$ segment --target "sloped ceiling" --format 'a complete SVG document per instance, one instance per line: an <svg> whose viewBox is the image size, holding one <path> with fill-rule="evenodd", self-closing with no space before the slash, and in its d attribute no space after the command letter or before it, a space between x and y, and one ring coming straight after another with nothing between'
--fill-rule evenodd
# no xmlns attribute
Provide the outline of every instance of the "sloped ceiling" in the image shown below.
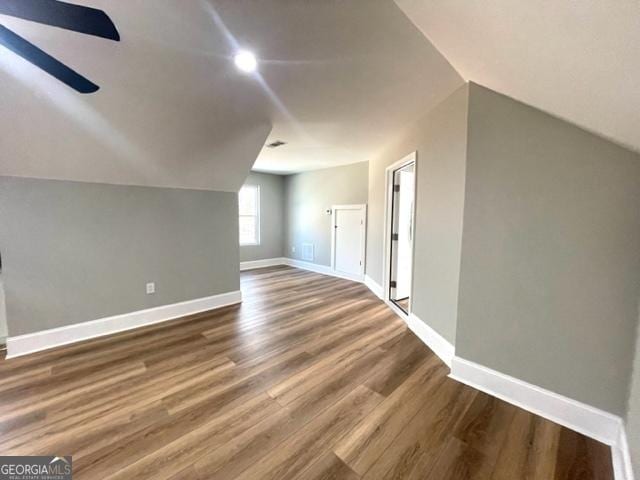
<svg viewBox="0 0 640 480"><path fill-rule="evenodd" d="M375 156L409 124L421 117L463 83L459 75L391 0L252 1L221 2L220 12L232 32L238 32L241 42L253 46L264 61L260 73L282 105L272 111L273 129L269 140L281 139L288 144L273 150L263 149L254 167L260 170L289 172L307 170L363 161Z"/></svg>
<svg viewBox="0 0 640 480"><path fill-rule="evenodd" d="M481 84L565 119L632 149L640 150L640 2L636 0L586 0L572 1L544 0L526 1L498 0L396 0L397 4L464 78Z"/></svg>
<svg viewBox="0 0 640 480"><path fill-rule="evenodd" d="M91 1L90 6L104 9L114 21L122 36L122 42L115 42L7 17L0 18L0 22L80 72L102 87L94 94L82 96L0 46L0 174L121 184L131 184L236 191L242 183L269 133L271 125L264 109L253 109L262 102L262 94L251 79L239 76L224 56L229 53L224 37L197 2L115 1Z"/></svg>
<svg viewBox="0 0 640 480"><path fill-rule="evenodd" d="M79 94L0 46L0 174L85 181L237 191L254 162L258 170L292 172L367 160L407 124L422 115L464 81L391 0L309 1L259 0L147 0L125 1L95 0L73 2L105 10L120 31L121 42L114 42L0 15L0 22L97 83L101 90L88 96ZM243 75L233 67L232 57L239 47L253 49L260 60L259 75ZM264 143L278 138L288 144L275 150L263 149Z"/></svg>

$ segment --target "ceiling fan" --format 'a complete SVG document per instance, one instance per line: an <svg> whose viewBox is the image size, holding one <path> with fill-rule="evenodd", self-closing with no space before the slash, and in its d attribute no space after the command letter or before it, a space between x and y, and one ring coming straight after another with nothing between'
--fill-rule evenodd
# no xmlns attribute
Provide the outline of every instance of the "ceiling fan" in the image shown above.
<svg viewBox="0 0 640 480"><path fill-rule="evenodd" d="M120 36L114 24L107 14L101 10L56 0L0 0L0 14L6 15L116 41L120 41ZM98 90L99 86L94 83L19 35L7 28L0 23L0 44L51 75L80 93L92 93Z"/></svg>

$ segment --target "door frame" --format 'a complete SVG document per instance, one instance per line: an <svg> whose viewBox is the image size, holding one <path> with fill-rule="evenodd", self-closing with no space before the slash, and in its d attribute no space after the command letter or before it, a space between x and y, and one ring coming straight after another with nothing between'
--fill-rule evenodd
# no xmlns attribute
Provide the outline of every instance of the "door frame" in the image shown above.
<svg viewBox="0 0 640 480"><path fill-rule="evenodd" d="M339 276L358 281L363 281L364 277L366 258L366 239L367 217L367 204L349 204L347 205L332 205L331 210L331 269L333 273ZM336 269L336 212L339 210L357 210L361 211L362 220L360 228L360 242L361 248L360 255L361 261L360 270L357 275L353 275L343 272L338 272Z"/></svg>
<svg viewBox="0 0 640 480"><path fill-rule="evenodd" d="M417 186L418 164L417 152L414 151L386 168L385 173L385 200L383 234L383 300L399 315L404 318L408 318L412 311L412 306L414 295L415 249L416 223L417 199ZM411 274L411 285L408 309L408 314L398 307L390 299L391 246L391 226L393 191L393 176L394 172L412 163L414 164L414 206L412 214L413 234L411 241L411 261L412 265Z"/></svg>

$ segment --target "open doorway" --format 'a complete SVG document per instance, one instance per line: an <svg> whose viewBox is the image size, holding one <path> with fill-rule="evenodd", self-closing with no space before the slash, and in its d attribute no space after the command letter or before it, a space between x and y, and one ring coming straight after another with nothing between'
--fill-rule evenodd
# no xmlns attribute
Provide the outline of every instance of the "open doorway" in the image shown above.
<svg viewBox="0 0 640 480"><path fill-rule="evenodd" d="M407 315L411 312L411 304L413 269L413 252L416 190L416 155L414 153L387 168L387 200L385 230L385 266L386 272L384 285L385 291L385 300L398 309L402 314Z"/></svg>

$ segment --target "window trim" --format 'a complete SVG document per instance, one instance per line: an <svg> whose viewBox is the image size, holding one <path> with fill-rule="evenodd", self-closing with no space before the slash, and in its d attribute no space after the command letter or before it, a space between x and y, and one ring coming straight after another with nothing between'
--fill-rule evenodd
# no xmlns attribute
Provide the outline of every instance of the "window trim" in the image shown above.
<svg viewBox="0 0 640 480"><path fill-rule="evenodd" d="M260 185L252 184L244 184L238 193L240 196L240 191L244 188L254 188L256 192L256 215L242 215L238 210L238 218L247 217L256 219L255 232L255 236L256 242L251 242L243 243L239 237L239 246L260 246L261 236L260 234L261 230L261 213L260 190Z"/></svg>

